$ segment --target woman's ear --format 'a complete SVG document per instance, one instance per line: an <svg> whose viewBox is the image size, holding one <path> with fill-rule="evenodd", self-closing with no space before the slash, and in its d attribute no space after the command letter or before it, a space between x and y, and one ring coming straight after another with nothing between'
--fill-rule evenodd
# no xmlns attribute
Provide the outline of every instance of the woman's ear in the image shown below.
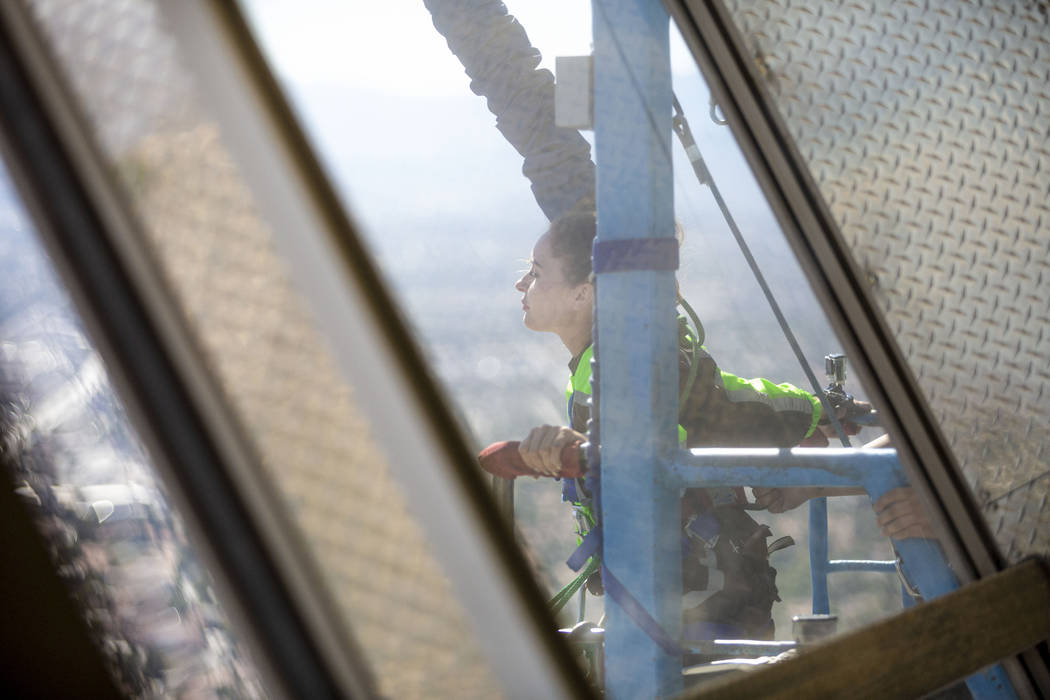
<svg viewBox="0 0 1050 700"><path fill-rule="evenodd" d="M594 285L592 281L587 281L578 285L575 289L573 299L577 306L589 308L593 306L594 296Z"/></svg>

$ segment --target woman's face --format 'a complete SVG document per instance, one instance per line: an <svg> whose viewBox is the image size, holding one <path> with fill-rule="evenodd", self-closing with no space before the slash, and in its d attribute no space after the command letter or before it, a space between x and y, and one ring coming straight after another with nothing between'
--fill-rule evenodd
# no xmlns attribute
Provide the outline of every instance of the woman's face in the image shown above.
<svg viewBox="0 0 1050 700"><path fill-rule="evenodd" d="M531 330L563 334L578 332L581 327L589 333L590 323L591 296L582 288L589 287L589 283L573 285L566 281L561 260L553 256L549 234L544 234L537 242L533 250L529 269L516 283L515 288L522 293L523 323Z"/></svg>

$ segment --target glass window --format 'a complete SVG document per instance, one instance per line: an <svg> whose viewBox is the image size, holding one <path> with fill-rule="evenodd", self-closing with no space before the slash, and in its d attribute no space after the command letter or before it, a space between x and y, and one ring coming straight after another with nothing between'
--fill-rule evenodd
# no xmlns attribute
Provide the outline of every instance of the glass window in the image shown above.
<svg viewBox="0 0 1050 700"><path fill-rule="evenodd" d="M170 503L71 302L54 271L4 169L0 168L0 451L7 477L45 537L56 567L77 602L121 692L134 697L191 695L255 697L266 696L253 664L215 596L211 578L188 539L179 513Z"/></svg>
<svg viewBox="0 0 1050 700"><path fill-rule="evenodd" d="M415 4L386 4L382 10L320 5L307 7L260 1L243 4L264 47L417 332L417 339L479 445L525 437L534 426L565 423L566 365L573 355L556 333L536 333L522 327L521 296L513 284L544 252L533 247L550 224L522 174L522 156L500 132L521 115L491 96L507 85L489 83L453 59L451 49L478 62L479 48ZM674 214L682 239L678 277L681 293L694 306L706 334L705 346L723 370L745 377L764 377L815 392L768 304L707 184L699 182L678 138L672 143ZM672 27L671 52L673 88L734 224L741 230L818 383L825 388L825 356L842 350L762 195L681 39ZM576 576L562 563L575 547L577 526L558 486L547 480L517 479L515 495L516 524L539 579L554 594ZM750 512L773 532L770 542L789 535L797 545L771 554L780 599L771 612L779 639L791 639L793 615L812 613L806 495L797 489L786 498L795 508L786 513ZM506 3L540 56L539 68L553 70L555 56L591 54L590 2ZM878 560L882 569L893 569L894 554L866 494L831 498L830 558ZM902 590L895 569L881 574L834 574L830 594L841 632L901 609ZM881 436L881 429L850 424L852 446L860 446ZM588 598L583 616L597 622L602 616L603 598ZM843 389L863 407L867 392L851 377ZM561 611L561 624L571 626L579 613L575 602ZM479 21L474 39L485 34L486 24ZM313 34L305 29L324 25L329 29ZM593 132L583 132L586 144L593 144ZM492 61L510 60L493 51Z"/></svg>
<svg viewBox="0 0 1050 700"><path fill-rule="evenodd" d="M464 611L426 541L426 532L389 469L389 460L375 441L367 410L340 373L323 331L289 278L286 267L217 126L202 103L158 3L117 3L31 2L38 26L56 55L100 143L105 162L125 187L143 231L142 244L159 267L157 273L182 313L206 374L213 377L260 462L250 478L274 483L298 531L290 539L309 545L303 556L316 562L323 584L310 610L339 610L344 628L326 633L350 640L341 649L361 650L382 695L401 697L498 697L501 692Z"/></svg>
<svg viewBox="0 0 1050 700"><path fill-rule="evenodd" d="M678 31L671 25L673 89L713 184L700 183L681 138L676 135L673 142L675 215L683 233L682 263L678 278L683 297L692 302L706 331L706 346L722 370L745 377L762 377L815 391L776 318L730 226L738 229L820 388L828 386L824 356L841 353L842 346L828 322L778 224ZM769 563L777 569L777 586L782 600L772 607L778 638L791 639L792 617L813 613L809 561L809 509L803 505L777 515L760 511L751 515L772 528L774 537L791 536L797 545L771 554ZM867 495L842 495L828 500L830 558L837 560L894 560L889 541L881 534ZM839 632L851 629L900 609L900 583L893 575L839 574L828 579ZM886 432L875 426L855 425L849 428L860 432L848 437L852 446L862 446ZM867 402L866 391L847 371L845 391L857 401ZM840 446L842 440L827 429L829 445ZM721 211L714 191L724 200L726 212Z"/></svg>
<svg viewBox="0 0 1050 700"><path fill-rule="evenodd" d="M434 372L444 386L478 447L508 439L522 439L531 427L564 421L568 355L555 335L527 332L521 324L521 296L513 284L526 271L536 238L549 225L522 172L522 158L496 127L484 100L471 92L471 80L434 26L434 16L417 2L384 3L381 9L318 3L295 6L266 1L243 4L263 47L396 295ZM542 584L553 594L575 578L563 562L576 545L573 511L561 504L561 490L546 480L518 479L515 485L515 521ZM539 69L554 72L556 55L588 55L591 43L590 2L583 1L510 3L507 7L539 54ZM559 618L564 627L576 622L575 604ZM594 621L601 617L601 598L587 603Z"/></svg>

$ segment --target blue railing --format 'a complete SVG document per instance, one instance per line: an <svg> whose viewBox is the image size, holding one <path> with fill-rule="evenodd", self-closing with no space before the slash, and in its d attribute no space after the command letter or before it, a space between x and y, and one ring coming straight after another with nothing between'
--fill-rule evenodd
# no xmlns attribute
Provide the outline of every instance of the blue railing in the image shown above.
<svg viewBox="0 0 1050 700"><path fill-rule="evenodd" d="M894 560L833 560L829 558L828 533L828 514L826 498L814 498L809 503L809 549L812 595L812 613L817 614L830 614L830 602L828 590L828 576L832 573L844 573L873 572L890 574L895 576L899 574L898 562ZM901 598L903 608L911 607L914 603L914 599L902 580L901 585Z"/></svg>
<svg viewBox="0 0 1050 700"><path fill-rule="evenodd" d="M893 488L907 485L907 480L894 449L798 448L789 450L767 449L705 449L682 452L668 470L670 479L682 486L728 486L745 485L767 487L863 487L874 501ZM911 538L893 542L901 558L902 570L907 579L926 597L933 597L958 588L958 583L939 544L934 540Z"/></svg>

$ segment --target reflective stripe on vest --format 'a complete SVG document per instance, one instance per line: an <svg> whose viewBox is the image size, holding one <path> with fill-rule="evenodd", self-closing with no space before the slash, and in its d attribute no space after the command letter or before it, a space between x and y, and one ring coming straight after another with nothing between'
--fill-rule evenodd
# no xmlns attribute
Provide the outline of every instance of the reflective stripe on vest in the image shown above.
<svg viewBox="0 0 1050 700"><path fill-rule="evenodd" d="M580 355L580 360L575 371L570 378L566 388L567 414L570 427L573 417L573 403L582 399L576 397L577 392L583 396L590 397L592 393L591 388L591 362L593 355L593 345L591 345ZM688 435L685 429L679 424L678 429L679 444L684 445Z"/></svg>
<svg viewBox="0 0 1050 700"><path fill-rule="evenodd" d="M807 409L812 413L811 423L805 435L807 437L813 433L822 415L822 407L818 397L788 383L775 384L768 380L760 378L746 379L720 370L721 378L728 399L733 402L758 402L768 406L775 411L795 411L803 414Z"/></svg>
<svg viewBox="0 0 1050 700"><path fill-rule="evenodd" d="M581 355L578 365L569 380L566 390L566 396L569 426L571 426L573 417L572 408L575 393L579 392L587 396L591 396L591 361L593 357L593 345L589 345Z"/></svg>

